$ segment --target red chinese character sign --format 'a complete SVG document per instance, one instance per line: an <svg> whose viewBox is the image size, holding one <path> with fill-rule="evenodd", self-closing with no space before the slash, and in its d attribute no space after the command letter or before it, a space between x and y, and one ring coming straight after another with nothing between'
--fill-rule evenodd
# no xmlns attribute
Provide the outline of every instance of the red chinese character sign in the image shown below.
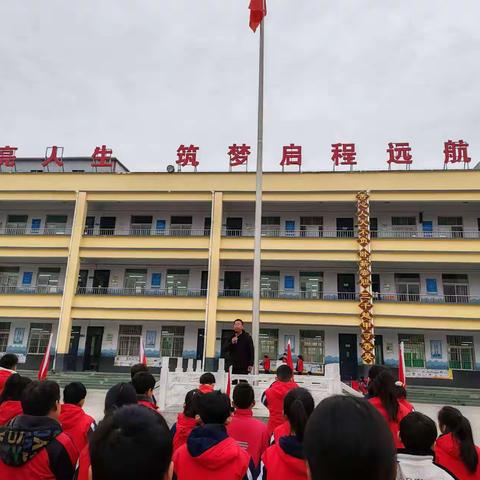
<svg viewBox="0 0 480 480"><path fill-rule="evenodd" d="M389 155L387 162L389 166L390 171L392 163L397 164L401 164L406 165L406 170L410 169L410 165L413 163L410 144L407 142L394 143L392 142L388 144L389 148L386 150Z"/></svg>
<svg viewBox="0 0 480 480"><path fill-rule="evenodd" d="M187 147L182 144L177 150L177 160L176 162L178 166L178 170L181 171L181 168L189 165L193 167L196 172L198 164L199 166L199 162L197 159L197 154L199 147L192 144Z"/></svg>
<svg viewBox="0 0 480 480"><path fill-rule="evenodd" d="M450 162L451 164L458 163L463 163L465 169L469 168L469 163L471 162L471 158L468 155L468 150L469 144L461 140L456 142L449 140L444 143L444 168L447 169Z"/></svg>
<svg viewBox="0 0 480 480"><path fill-rule="evenodd" d="M248 171L248 158L251 152L251 147L245 144L240 145L234 144L228 147L229 164L230 170L234 167L245 165L246 171Z"/></svg>
<svg viewBox="0 0 480 480"><path fill-rule="evenodd" d="M8 146L0 147L0 170L2 166L4 166L10 168L15 168L16 152L18 148L17 147L13 147L6 145Z"/></svg>
<svg viewBox="0 0 480 480"><path fill-rule="evenodd" d="M59 167L63 167L64 163L63 162L63 154L64 148L56 146L46 147L45 159L42 163L42 166L45 167L52 163Z"/></svg>
<svg viewBox="0 0 480 480"><path fill-rule="evenodd" d="M334 170L339 166L350 166L350 170L353 170L353 166L357 165L356 156L356 148L354 143L338 143L331 145L332 149L331 150L332 154L333 170Z"/></svg>
<svg viewBox="0 0 480 480"><path fill-rule="evenodd" d="M283 152L282 159L280 163L282 167L282 171L284 171L285 166L292 166L290 165L298 166L300 172L301 171L302 159L302 146L297 146L292 143L289 145L283 147Z"/></svg>
<svg viewBox="0 0 480 480"><path fill-rule="evenodd" d="M95 168L109 168L114 169L114 161L112 158L112 149L107 148L105 144L100 147L96 146L92 155L92 161L91 166Z"/></svg>

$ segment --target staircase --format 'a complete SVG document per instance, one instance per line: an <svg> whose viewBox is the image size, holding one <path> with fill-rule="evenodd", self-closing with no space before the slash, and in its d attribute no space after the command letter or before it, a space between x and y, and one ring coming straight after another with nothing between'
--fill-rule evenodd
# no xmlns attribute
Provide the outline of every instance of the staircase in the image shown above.
<svg viewBox="0 0 480 480"><path fill-rule="evenodd" d="M415 403L425 403L443 405L476 406L480 406L480 389L453 388L441 387L408 386L408 401Z"/></svg>

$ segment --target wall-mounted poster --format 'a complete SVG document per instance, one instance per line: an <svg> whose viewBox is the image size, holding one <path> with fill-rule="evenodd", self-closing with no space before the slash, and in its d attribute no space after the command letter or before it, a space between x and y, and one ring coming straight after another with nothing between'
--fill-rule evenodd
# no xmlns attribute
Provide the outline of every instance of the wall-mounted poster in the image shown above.
<svg viewBox="0 0 480 480"><path fill-rule="evenodd" d="M23 344L24 336L25 332L25 328L15 328L14 333L14 341L13 339L14 344Z"/></svg>
<svg viewBox="0 0 480 480"><path fill-rule="evenodd" d="M295 352L295 335L285 335L284 338L284 346L285 352L287 351L288 341L290 340L292 354L293 353Z"/></svg>
<svg viewBox="0 0 480 480"><path fill-rule="evenodd" d="M146 333L146 341L145 346L148 348L155 348L156 338L157 333L156 330L147 330Z"/></svg>
<svg viewBox="0 0 480 480"><path fill-rule="evenodd" d="M442 344L441 340L431 340L430 342L431 356L432 359L441 359L442 357Z"/></svg>

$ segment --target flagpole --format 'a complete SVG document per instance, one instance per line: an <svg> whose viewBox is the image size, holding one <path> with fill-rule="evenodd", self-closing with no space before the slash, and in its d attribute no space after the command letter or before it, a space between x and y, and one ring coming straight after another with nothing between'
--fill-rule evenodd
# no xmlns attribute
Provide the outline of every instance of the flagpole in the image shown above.
<svg viewBox="0 0 480 480"><path fill-rule="evenodd" d="M256 174L255 216L254 258L253 281L253 298L252 321L252 333L254 348L254 364L253 373L258 375L259 367L259 347L260 313L260 292L261 270L261 237L262 215L262 195L263 173L263 127L264 85L264 17L260 24L259 68L258 110L257 151Z"/></svg>

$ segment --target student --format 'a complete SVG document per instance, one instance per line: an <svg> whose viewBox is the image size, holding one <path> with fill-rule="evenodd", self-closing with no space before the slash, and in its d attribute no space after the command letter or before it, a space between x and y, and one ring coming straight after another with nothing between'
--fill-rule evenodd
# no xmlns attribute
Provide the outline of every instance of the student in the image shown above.
<svg viewBox="0 0 480 480"><path fill-rule="evenodd" d="M150 373L148 366L142 363L140 363L133 365L130 369L131 380L137 373L143 372Z"/></svg>
<svg viewBox="0 0 480 480"><path fill-rule="evenodd" d="M16 354L8 353L3 355L0 359L0 394L2 393L6 382L10 376L16 372L18 362L18 358Z"/></svg>
<svg viewBox="0 0 480 480"><path fill-rule="evenodd" d="M249 454L239 446L237 442L228 436L226 426L230 420L231 413L230 400L225 394L215 390L215 392L195 396L195 402L200 425L193 430L188 438L187 442L176 451L173 458L174 468L174 480L246 480L252 477L254 467Z"/></svg>
<svg viewBox="0 0 480 480"><path fill-rule="evenodd" d="M409 412L409 413L414 411L415 409L413 405L407 400L407 393L406 389L400 381L395 382L395 389L398 402L406 408Z"/></svg>
<svg viewBox="0 0 480 480"><path fill-rule="evenodd" d="M61 480L72 479L74 472L74 467L78 458L78 453L69 436L64 433L58 420L60 409L60 389L56 382L46 380L41 382L36 381L32 382L24 389L21 400L23 413L4 426L0 428L0 479L25 480L29 479L42 480Z"/></svg>
<svg viewBox="0 0 480 480"><path fill-rule="evenodd" d="M285 421L283 414L283 403L286 395L291 389L299 387L293 380L293 373L291 368L287 365L280 365L277 369L276 380L264 393L262 397L262 403L266 406L269 411L268 430L269 435L271 435L275 429Z"/></svg>
<svg viewBox="0 0 480 480"><path fill-rule="evenodd" d="M302 355L298 355L297 358L296 371L299 375L303 375L304 369L304 362L303 357Z"/></svg>
<svg viewBox="0 0 480 480"><path fill-rule="evenodd" d="M480 480L480 448L474 444L472 430L470 423L466 417L464 417L460 411L454 407L446 406L441 409L438 415L438 422L442 435L437 439L435 447L435 458L437 463L451 472L460 479L465 480Z"/></svg>
<svg viewBox="0 0 480 480"><path fill-rule="evenodd" d="M262 462L260 470L259 480L276 479L307 480L308 476L303 449L304 432L309 418L314 409L314 401L312 396L309 391L303 388L297 388L289 391L284 400L284 411L290 426L290 434L286 436L282 436L278 442L268 448L262 457Z"/></svg>
<svg viewBox="0 0 480 480"><path fill-rule="evenodd" d="M310 417L305 432L303 445L306 459L308 464L311 480L394 480L396 473L395 447L389 430L384 420L375 408L366 400L354 397L337 395L326 398L316 408Z"/></svg>
<svg viewBox="0 0 480 480"><path fill-rule="evenodd" d="M185 397L185 401L183 407L183 413L178 413L177 422L172 426L171 433L173 440L173 450L175 451L186 442L188 437L193 429L197 426L196 413L194 401L194 396L200 394L200 389L195 389L188 392Z"/></svg>
<svg viewBox="0 0 480 480"><path fill-rule="evenodd" d="M155 478L161 480L171 480L173 471L172 456L172 444L167 424L161 415L155 414L152 410L135 405L122 407L104 419L93 434L90 447L92 478L96 480L125 480Z"/></svg>
<svg viewBox="0 0 480 480"><path fill-rule="evenodd" d="M388 368L382 365L374 365L369 369L367 381L367 385L368 391L366 397L370 398L374 396L372 390L374 381L379 374L384 371L388 371Z"/></svg>
<svg viewBox="0 0 480 480"><path fill-rule="evenodd" d="M446 469L435 464L434 461L433 447L437 436L437 430L434 421L425 415L419 412L412 412L403 419L400 423L400 436L405 448L399 450L397 455L398 467L397 480L417 479L426 480L451 480L456 478L449 473ZM465 476L460 479L465 480Z"/></svg>
<svg viewBox="0 0 480 480"><path fill-rule="evenodd" d="M17 374L10 376L5 384L3 392L0 396L0 425L4 425L17 416L22 414L23 412L21 404L21 395L28 384L31 383L31 379Z"/></svg>
<svg viewBox="0 0 480 480"><path fill-rule="evenodd" d="M155 379L150 373L144 372L140 372L134 375L132 380L132 384L136 391L137 395L137 402L138 404L151 409L157 412L157 407L153 399L153 390L156 384Z"/></svg>
<svg viewBox="0 0 480 480"><path fill-rule="evenodd" d="M395 381L389 370L382 370L375 378L372 384L370 391L373 396L369 400L372 405L377 409L387 422L391 431L395 443L396 449L404 447L398 436L400 422L404 417L410 413L409 410L398 402L395 387Z"/></svg>
<svg viewBox="0 0 480 480"><path fill-rule="evenodd" d="M216 381L215 376L211 373L207 372L207 373L202 374L199 381L200 385L199 384L198 390L202 393L210 393L214 391Z"/></svg>
<svg viewBox="0 0 480 480"><path fill-rule="evenodd" d="M245 382L241 382L234 387L233 394L233 398L234 414L227 428L228 435L238 442L251 456L255 467L259 465L261 456L269 444L269 437L266 424L257 419L253 418L253 409L255 402L254 390L250 384Z"/></svg>
<svg viewBox="0 0 480 480"><path fill-rule="evenodd" d="M89 415L84 412L83 407L87 393L85 386L79 382L73 382L65 386L63 394L63 402L61 409L59 420L62 426L63 431L68 434L80 453L87 443L89 438L95 429L96 425L95 420Z"/></svg>
<svg viewBox="0 0 480 480"><path fill-rule="evenodd" d="M271 366L271 362L270 358L266 353L264 356L263 363L264 373L266 374L270 374Z"/></svg>

